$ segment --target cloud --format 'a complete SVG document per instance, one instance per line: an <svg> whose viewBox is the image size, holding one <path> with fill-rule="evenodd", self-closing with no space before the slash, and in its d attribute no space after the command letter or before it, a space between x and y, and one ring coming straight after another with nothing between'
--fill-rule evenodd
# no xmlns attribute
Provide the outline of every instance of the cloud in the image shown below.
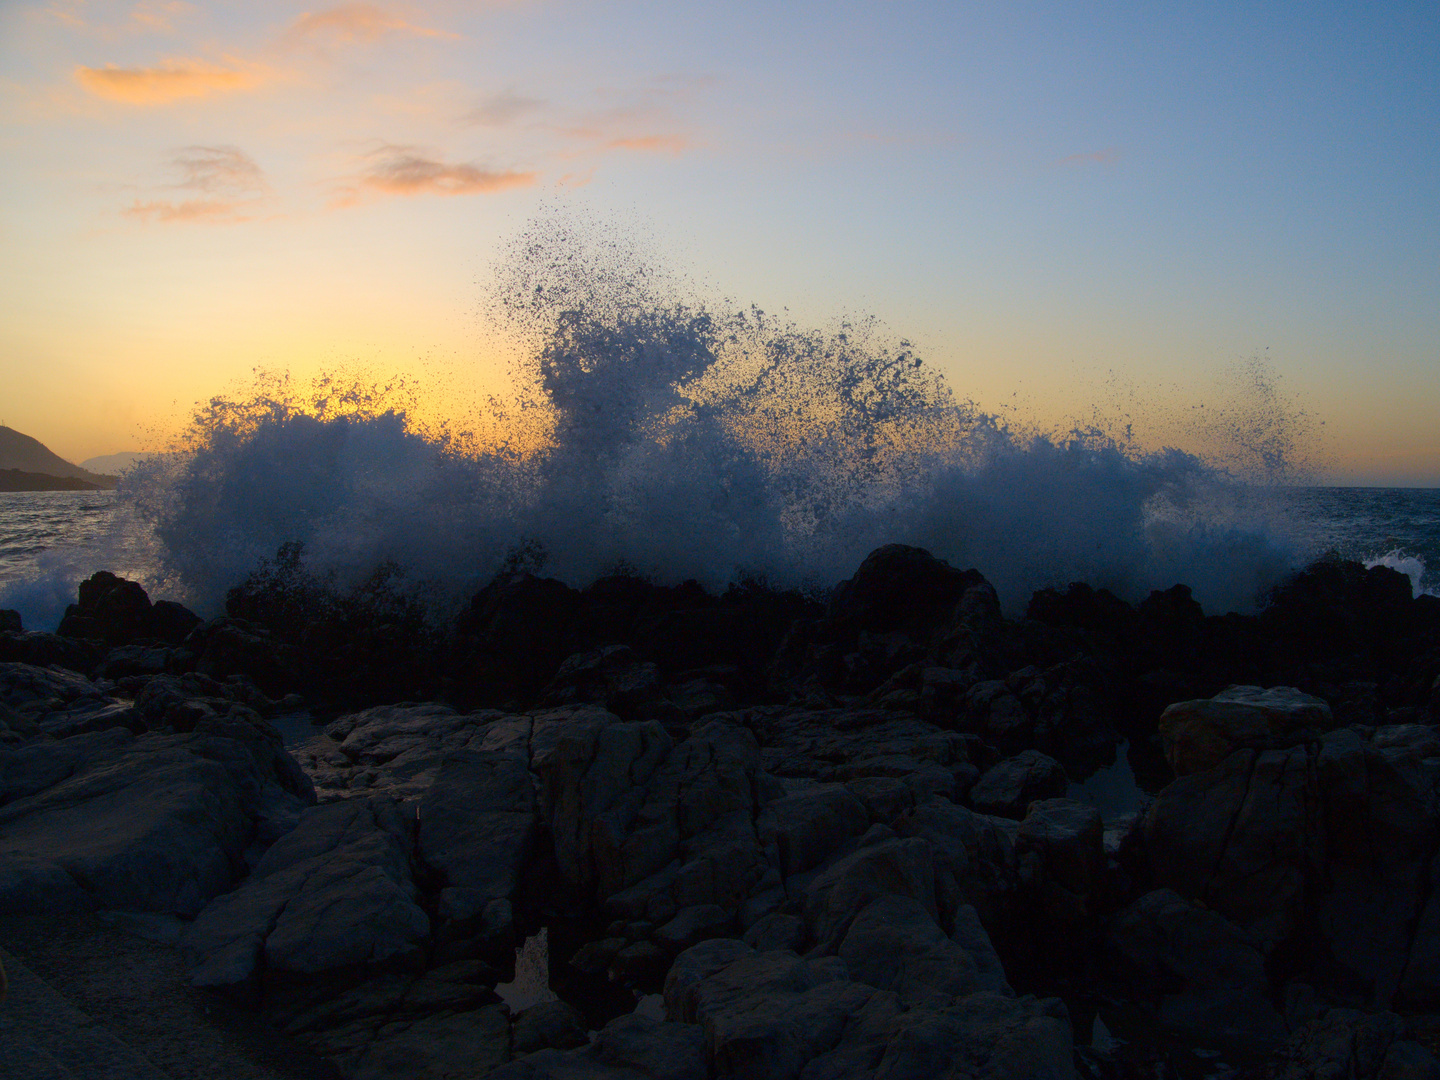
<svg viewBox="0 0 1440 1080"><path fill-rule="evenodd" d="M147 223L236 223L252 220L269 188L262 171L252 158L235 146L195 146L182 147L174 152L169 165L181 178L170 189L197 192L200 198L136 200L121 213Z"/></svg>
<svg viewBox="0 0 1440 1080"><path fill-rule="evenodd" d="M162 33L171 33L174 29L174 22L177 18L187 14L194 10L193 5L177 0L146 0L135 7L130 14L130 20L147 30Z"/></svg>
<svg viewBox="0 0 1440 1080"><path fill-rule="evenodd" d="M1068 166L1108 165L1116 162L1120 156L1118 148L1108 147L1101 150L1070 155L1059 160L1057 164Z"/></svg>
<svg viewBox="0 0 1440 1080"><path fill-rule="evenodd" d="M542 108L545 104L542 100L518 95L509 91L486 98L466 115L466 121L473 124L496 127L506 125L526 114Z"/></svg>
<svg viewBox="0 0 1440 1080"><path fill-rule="evenodd" d="M342 44L370 43L394 31L432 38L458 39L459 35L414 24L374 5L365 3L349 3L316 13L308 13L301 16L291 25L288 36L295 40L324 38Z"/></svg>
<svg viewBox="0 0 1440 1080"><path fill-rule="evenodd" d="M268 190L262 171L254 160L235 146L189 146L176 151L171 164L182 173L183 179L175 186L207 192L223 192L233 194L251 194Z"/></svg>
<svg viewBox="0 0 1440 1080"><path fill-rule="evenodd" d="M472 164L445 162L425 155L411 147L386 145L370 155L371 163L354 182L341 190L332 204L337 207L351 206L361 201L365 193L407 196L432 194L446 196L484 194L533 185L539 177L535 172L491 169Z"/></svg>
<svg viewBox="0 0 1440 1080"><path fill-rule="evenodd" d="M218 92L230 92L251 89L261 81L255 71L234 67L219 67L202 61L173 60L156 67L144 68L124 68L108 65L102 68L77 67L75 77L82 87L99 97L132 105L158 105L186 98L203 97Z"/></svg>
<svg viewBox="0 0 1440 1080"><path fill-rule="evenodd" d="M219 199L195 199L176 202L166 200L144 201L138 200L121 212L126 216L136 218L147 223L238 223L250 220L254 216L245 212L249 206L247 202Z"/></svg>
<svg viewBox="0 0 1440 1080"><path fill-rule="evenodd" d="M643 136L623 137L612 139L604 144L604 149L616 149L663 153L679 155L690 147L690 142L686 137L677 135L647 135Z"/></svg>

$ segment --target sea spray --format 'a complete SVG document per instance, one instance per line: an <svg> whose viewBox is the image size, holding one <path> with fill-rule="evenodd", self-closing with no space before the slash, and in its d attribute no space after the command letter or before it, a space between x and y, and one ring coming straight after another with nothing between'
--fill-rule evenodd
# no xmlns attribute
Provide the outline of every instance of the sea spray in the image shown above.
<svg viewBox="0 0 1440 1080"><path fill-rule="evenodd" d="M154 531L156 571L202 609L215 610L225 590L285 543L300 544L306 569L345 588L390 563L435 597L457 601L523 552L530 566L577 586L620 568L668 584L691 578L715 590L741 578L818 591L847 575L875 545L895 541L923 546L956 565L977 567L995 583L1007 608L1019 611L1035 588L1082 579L1132 598L1185 580L1208 610L1246 609L1298 559L1299 549L1276 528L1257 489L1179 450L1144 453L1100 431L1020 436L954 392L911 346L863 318L813 330L755 308L702 299L605 230L551 218L524 234L501 269L490 310L498 332L521 344L507 400L495 403L513 435L508 443L487 443L417 424L405 390L320 383L310 390L270 377L247 394L216 399L200 409L177 451L129 474L121 496ZM1278 454L1284 440L1260 440L1265 453Z"/></svg>

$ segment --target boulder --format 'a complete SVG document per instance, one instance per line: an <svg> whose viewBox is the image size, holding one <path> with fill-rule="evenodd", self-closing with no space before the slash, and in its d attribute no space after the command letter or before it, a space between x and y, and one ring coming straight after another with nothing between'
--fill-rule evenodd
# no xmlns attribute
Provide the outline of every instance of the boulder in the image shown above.
<svg viewBox="0 0 1440 1080"><path fill-rule="evenodd" d="M1107 940L1135 1000L1146 1006L1161 1023L1198 1045L1225 1052L1264 1053L1280 1045L1286 1037L1286 1024L1274 1007L1263 954L1235 925L1166 888L1146 894L1115 916L1110 926Z"/></svg>
<svg viewBox="0 0 1440 1080"><path fill-rule="evenodd" d="M1289 942L1316 988L1371 1007L1387 1007L1397 999L1423 1003L1440 1001L1440 951L1430 946L1440 920L1436 911L1434 853L1440 844L1440 822L1434 793L1440 778L1440 760L1417 756L1414 741L1396 737L1371 739L1346 728L1325 734L1318 741L1287 749L1237 751L1212 768L1179 778L1161 792L1144 816L1140 832L1155 882L1215 909L1266 950Z"/></svg>
<svg viewBox="0 0 1440 1080"><path fill-rule="evenodd" d="M1367 1014L1353 1009L1332 1009L1323 1016L1300 1027L1278 1055L1278 1065L1273 1074L1280 1080L1328 1080L1333 1077L1348 1080L1440 1080L1440 1063L1431 1051L1412 1038L1405 1021L1394 1013Z"/></svg>
<svg viewBox="0 0 1440 1080"><path fill-rule="evenodd" d="M266 734L238 719L201 728L188 735L132 735L119 729L0 751L0 770L8 789L0 795L0 912L23 913L110 908L193 915L245 873L249 852L291 827L312 794L305 779Z"/></svg>
<svg viewBox="0 0 1440 1080"><path fill-rule="evenodd" d="M963 948L947 937L924 906L911 897L888 895L874 900L855 917L837 951L851 978L879 989L893 991L903 1006L929 1005L942 1007L965 995L987 988L977 961Z"/></svg>
<svg viewBox="0 0 1440 1080"><path fill-rule="evenodd" d="M1067 891L1092 912L1104 899L1106 891L1106 858L1103 845L1103 823L1098 810L1092 806L1069 799L1060 798L1032 802L1015 836L1015 850L1018 856L1033 852L1038 856L1047 882Z"/></svg>
<svg viewBox="0 0 1440 1080"><path fill-rule="evenodd" d="M969 798L976 809L985 813L1017 818L1023 817L1030 803L1035 800L1063 795L1068 785L1067 773L1057 760L1035 750L1027 750L1013 757L1003 760L984 773L969 791Z"/></svg>
<svg viewBox="0 0 1440 1080"><path fill-rule="evenodd" d="M933 857L929 844L919 838L890 840L862 848L838 861L814 879L807 890L805 915L812 939L829 949L837 947L858 914L880 897L895 895L915 900L933 918L938 916Z"/></svg>
<svg viewBox="0 0 1440 1080"><path fill-rule="evenodd" d="M519 1058L489 1074L490 1080L709 1080L710 1074L707 1068L704 1030L697 1025L656 1021L631 1014L617 1018L601 1029L587 1046L568 1051L548 1049Z"/></svg>
<svg viewBox="0 0 1440 1080"><path fill-rule="evenodd" d="M1211 768L1240 747L1267 748L1282 743L1292 745L1335 726L1329 703L1290 687L1232 686L1211 698L1178 702L1167 707L1159 720L1166 758L1178 777Z"/></svg>
<svg viewBox="0 0 1440 1080"><path fill-rule="evenodd" d="M409 843L410 825L387 797L332 803L308 810L294 830L271 847L249 878L236 890L211 902L187 929L182 942L196 985L221 988L246 986L265 973L272 977L311 978L328 973L339 975L374 966L405 967L421 963L430 928L429 919L415 903L417 892L410 872Z"/></svg>

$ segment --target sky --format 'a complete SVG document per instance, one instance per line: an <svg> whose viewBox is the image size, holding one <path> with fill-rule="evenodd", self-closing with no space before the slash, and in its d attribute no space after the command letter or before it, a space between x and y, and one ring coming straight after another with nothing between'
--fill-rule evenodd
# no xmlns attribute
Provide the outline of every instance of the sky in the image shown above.
<svg viewBox="0 0 1440 1080"><path fill-rule="evenodd" d="M414 378L433 411L462 413L504 382L506 343L484 313L495 263L532 218L559 210L634 231L712 293L818 324L861 313L881 320L982 408L1056 428L1101 414L1134 422L1147 438L1197 448L1199 407L1241 393L1258 356L1270 394L1299 419L1330 482L1440 485L1440 6L1430 3L1272 5L1029 3L474 2L303 4L3 0L0 4L0 422L36 437L70 460L157 445L202 400L245 384L257 367L304 377L340 367Z"/></svg>

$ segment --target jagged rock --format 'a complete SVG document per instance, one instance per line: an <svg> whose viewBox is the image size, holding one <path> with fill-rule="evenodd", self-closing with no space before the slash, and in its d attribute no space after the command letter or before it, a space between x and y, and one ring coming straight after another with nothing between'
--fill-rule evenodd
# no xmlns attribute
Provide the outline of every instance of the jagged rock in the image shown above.
<svg viewBox="0 0 1440 1080"><path fill-rule="evenodd" d="M702 940L723 936L733 928L734 914L717 904L701 904L680 909L670 921L655 931L652 939L662 948L677 953Z"/></svg>
<svg viewBox="0 0 1440 1080"><path fill-rule="evenodd" d="M1015 851L1020 857L1029 852L1037 853L1047 883L1064 890L1079 901L1082 908L1093 914L1098 902L1103 902L1106 891L1106 859L1103 844L1103 823L1099 813L1093 806L1068 799L1049 799L1032 803L1016 834Z"/></svg>
<svg viewBox="0 0 1440 1080"><path fill-rule="evenodd" d="M617 712L626 712L658 693L660 682L658 666L652 662L642 662L628 645L616 644L572 655L563 662L544 692L545 702L555 705L582 702L598 702Z"/></svg>
<svg viewBox="0 0 1440 1080"><path fill-rule="evenodd" d="M39 631L21 632L0 632L0 662L18 662L40 667L60 667L79 672L92 672L104 651L103 646L97 643Z"/></svg>
<svg viewBox="0 0 1440 1080"><path fill-rule="evenodd" d="M509 1012L503 1005L494 1005L458 1013L442 1011L426 1015L409 1024L391 1021L358 1053L347 1056L346 1080L394 1080L400 1076L412 1080L464 1080L489 1074L511 1059L511 1036Z"/></svg>
<svg viewBox="0 0 1440 1080"><path fill-rule="evenodd" d="M1023 817L1030 803L1034 800L1063 795L1068 784L1066 773L1058 761L1036 750L1028 750L998 763L982 775L970 790L969 797L973 805L982 812L1018 818Z"/></svg>
<svg viewBox="0 0 1440 1080"><path fill-rule="evenodd" d="M312 794L305 778L266 733L238 718L199 727L191 735L133 735L117 730L0 751L0 771L8 789L0 795L0 911L13 913L114 908L194 915L216 895L228 890L246 868L246 851L290 828Z"/></svg>
<svg viewBox="0 0 1440 1080"><path fill-rule="evenodd" d="M1286 1024L1274 1007L1262 952L1235 926L1215 912L1199 907L1168 888L1148 893L1114 917L1107 939L1135 996L1161 1023L1212 1050L1269 1051L1286 1038Z"/></svg>
<svg viewBox="0 0 1440 1080"><path fill-rule="evenodd" d="M1377 742L1341 729L1304 746L1274 750L1239 750L1211 769L1181 777L1162 791L1143 819L1142 836L1156 883L1214 908L1266 948L1297 940L1313 985L1383 1008L1398 999L1420 1003L1440 1000L1440 951L1430 945L1440 921L1432 880L1440 827L1435 805L1440 759L1416 756L1413 742L1397 733Z"/></svg>
<svg viewBox="0 0 1440 1080"><path fill-rule="evenodd" d="M287 692L297 684L299 665L293 648L260 627L254 626L240 619L227 617L214 620L197 630L195 644L199 651L195 669L204 675L222 680L232 675L244 675L268 694L277 695Z"/></svg>
<svg viewBox="0 0 1440 1080"><path fill-rule="evenodd" d="M1292 744L1333 728L1333 716L1329 703L1290 687L1275 687L1267 690L1252 686L1232 686L1210 699L1177 702L1166 708L1159 722L1166 758L1178 777L1212 768L1239 747L1266 748L1275 745L1277 737Z"/></svg>
<svg viewBox="0 0 1440 1080"><path fill-rule="evenodd" d="M838 861L814 879L807 891L805 916L813 939L832 949L837 946L857 915L876 899L890 894L914 899L934 918L938 915L932 850L926 841L914 838L891 840L863 848Z"/></svg>
<svg viewBox="0 0 1440 1080"><path fill-rule="evenodd" d="M520 1058L490 1074L491 1080L709 1080L703 1031L698 1025L664 1022L628 1015L613 1021L602 1029L588 1046L566 1052L549 1049Z"/></svg>
<svg viewBox="0 0 1440 1080"><path fill-rule="evenodd" d="M525 746L512 750L455 752L444 760L431 787L420 801L417 852L420 859L437 874L452 920L468 920L481 912L490 901L513 896L539 826L536 797Z"/></svg>
<svg viewBox="0 0 1440 1080"><path fill-rule="evenodd" d="M387 797L328 804L308 810L294 830L273 845L240 888L209 903L186 932L182 941L197 986L236 987L251 983L263 971L271 976L308 977L376 965L411 966L419 962L431 927L427 915L415 904L416 892L409 865L410 826Z"/></svg>
<svg viewBox="0 0 1440 1080"><path fill-rule="evenodd" d="M988 988L977 963L966 950L947 937L921 903L910 897L893 895L876 898L855 917L839 947L838 954L845 962L850 978L884 990L893 991L904 1006L927 1005L944 1007L955 999Z"/></svg>
<svg viewBox="0 0 1440 1080"><path fill-rule="evenodd" d="M594 888L603 901L652 878L652 895L665 891L677 907L714 903L733 911L763 875L766 865L755 834L754 815L758 802L759 751L749 730L724 723L706 724L677 746L659 724L590 722L574 724L535 759L542 786L542 802L561 873L571 884ZM675 862L674 877L657 875Z"/></svg>
<svg viewBox="0 0 1440 1080"><path fill-rule="evenodd" d="M802 949L807 931L803 920L796 916L775 912L763 917L746 930L743 936L744 943L758 952L781 951L786 950L799 953Z"/></svg>
<svg viewBox="0 0 1440 1080"><path fill-rule="evenodd" d="M519 1055L550 1048L564 1050L588 1045L589 1039L582 1017L573 1008L561 1000L538 1003L520 1012L513 1020L511 1032L511 1046L514 1054Z"/></svg>
<svg viewBox="0 0 1440 1080"><path fill-rule="evenodd" d="M865 806L851 790L839 783L806 787L770 802L761 813L757 825L759 838L766 848L770 861L776 865L784 879L819 866L863 833L871 823Z"/></svg>
<svg viewBox="0 0 1440 1080"><path fill-rule="evenodd" d="M1295 1032L1279 1056L1281 1066L1274 1072L1279 1080L1440 1080L1440 1063L1431 1051L1410 1037L1404 1020L1393 1013L1366 1014L1353 1009L1332 1009L1323 1017L1308 1023Z"/></svg>
<svg viewBox="0 0 1440 1080"><path fill-rule="evenodd" d="M23 629L21 613L17 610L11 609L0 609L0 633L8 633L19 634L23 633Z"/></svg>

